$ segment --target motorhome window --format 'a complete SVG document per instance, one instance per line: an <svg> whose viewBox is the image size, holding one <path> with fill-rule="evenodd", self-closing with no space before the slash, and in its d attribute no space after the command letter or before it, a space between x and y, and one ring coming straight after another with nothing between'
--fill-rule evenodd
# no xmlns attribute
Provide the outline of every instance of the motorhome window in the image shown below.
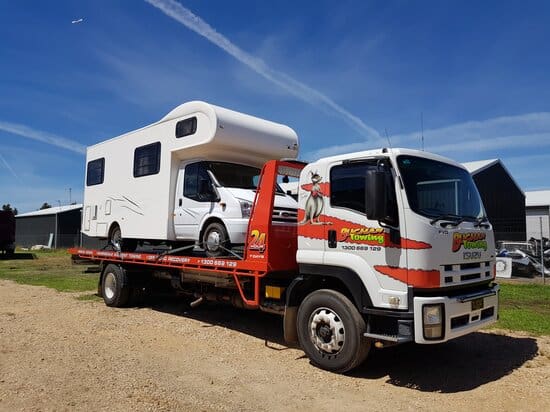
<svg viewBox="0 0 550 412"><path fill-rule="evenodd" d="M176 138L179 138L191 135L195 133L197 128L197 119L196 117L193 117L180 121L176 124Z"/></svg>
<svg viewBox="0 0 550 412"><path fill-rule="evenodd" d="M194 199L196 200L198 192L198 163L188 165L185 169L184 180L184 188L183 195L188 198Z"/></svg>
<svg viewBox="0 0 550 412"><path fill-rule="evenodd" d="M101 158L88 162L87 166L86 183L87 186L102 184L104 180L104 173L105 159Z"/></svg>
<svg viewBox="0 0 550 412"><path fill-rule="evenodd" d="M212 185L212 181L209 175L204 163L200 162L188 165L185 169L183 195L186 197L198 201L205 201L203 202L211 201L216 195Z"/></svg>
<svg viewBox="0 0 550 412"><path fill-rule="evenodd" d="M134 177L138 177L151 175L159 173L160 168L160 152L161 146L160 142L159 142L136 148L134 154Z"/></svg>

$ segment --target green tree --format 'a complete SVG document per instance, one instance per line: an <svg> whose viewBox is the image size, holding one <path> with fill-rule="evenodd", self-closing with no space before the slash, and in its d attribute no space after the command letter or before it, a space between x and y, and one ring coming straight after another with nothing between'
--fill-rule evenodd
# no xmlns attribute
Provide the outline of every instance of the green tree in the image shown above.
<svg viewBox="0 0 550 412"><path fill-rule="evenodd" d="M5 211L12 211L14 215L17 215L18 213L17 208L13 208L9 203L7 204L3 204L2 206L2 210Z"/></svg>
<svg viewBox="0 0 550 412"><path fill-rule="evenodd" d="M51 208L52 206L46 202L44 202L40 208L40 210Z"/></svg>

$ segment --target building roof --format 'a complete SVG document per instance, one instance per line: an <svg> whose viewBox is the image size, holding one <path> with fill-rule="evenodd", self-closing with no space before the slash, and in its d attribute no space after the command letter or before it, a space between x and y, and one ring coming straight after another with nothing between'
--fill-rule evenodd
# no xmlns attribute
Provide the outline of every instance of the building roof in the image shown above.
<svg viewBox="0 0 550 412"><path fill-rule="evenodd" d="M541 190L539 191L533 191L525 192L526 198L526 207L530 207L543 206L550 207L550 190Z"/></svg>
<svg viewBox="0 0 550 412"><path fill-rule="evenodd" d="M470 174L474 175L500 162L500 160L498 159L490 159L486 160L482 160L463 163L462 164L470 173Z"/></svg>
<svg viewBox="0 0 550 412"><path fill-rule="evenodd" d="M16 218L24 217L54 215L74 210L81 209L83 205L81 204L76 204L74 205L68 205L48 208L32 212L25 213L16 215Z"/></svg>
<svg viewBox="0 0 550 412"><path fill-rule="evenodd" d="M505 171L509 176L520 192L525 195L521 187L514 178L513 176L505 166L500 159L487 159L489 160L484 160L462 163L462 164L468 171L472 176L474 176L489 168L498 164L500 164Z"/></svg>

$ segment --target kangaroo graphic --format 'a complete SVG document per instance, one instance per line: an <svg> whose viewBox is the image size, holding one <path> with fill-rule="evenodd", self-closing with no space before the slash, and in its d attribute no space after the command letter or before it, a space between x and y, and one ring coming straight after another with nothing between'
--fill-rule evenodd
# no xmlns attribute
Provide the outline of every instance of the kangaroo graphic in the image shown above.
<svg viewBox="0 0 550 412"><path fill-rule="evenodd" d="M313 225L318 225L329 224L331 223L320 222L319 219L322 212L324 208L324 201L320 183L322 181L322 177L316 172L310 171L312 184L309 195L304 208L305 212L304 219L297 224L301 225L309 223Z"/></svg>

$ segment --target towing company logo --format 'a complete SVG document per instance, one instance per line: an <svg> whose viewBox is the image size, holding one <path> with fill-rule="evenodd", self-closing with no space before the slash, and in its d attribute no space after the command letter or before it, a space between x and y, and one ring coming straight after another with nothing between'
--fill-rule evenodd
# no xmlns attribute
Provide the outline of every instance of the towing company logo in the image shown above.
<svg viewBox="0 0 550 412"><path fill-rule="evenodd" d="M256 229L254 229L250 232L250 236L248 249L251 251L256 251L260 253L264 253L266 249L266 233L262 232Z"/></svg>
<svg viewBox="0 0 550 412"><path fill-rule="evenodd" d="M454 233L453 236L452 252L458 252L462 247L465 249L481 249L485 251L487 250L486 234L477 232L471 232L467 233Z"/></svg>
<svg viewBox="0 0 550 412"><path fill-rule="evenodd" d="M349 239L352 241L364 243L372 245L385 245L385 236L383 228L377 228L363 227L355 228L343 227L340 232L342 237L341 241L345 242Z"/></svg>

